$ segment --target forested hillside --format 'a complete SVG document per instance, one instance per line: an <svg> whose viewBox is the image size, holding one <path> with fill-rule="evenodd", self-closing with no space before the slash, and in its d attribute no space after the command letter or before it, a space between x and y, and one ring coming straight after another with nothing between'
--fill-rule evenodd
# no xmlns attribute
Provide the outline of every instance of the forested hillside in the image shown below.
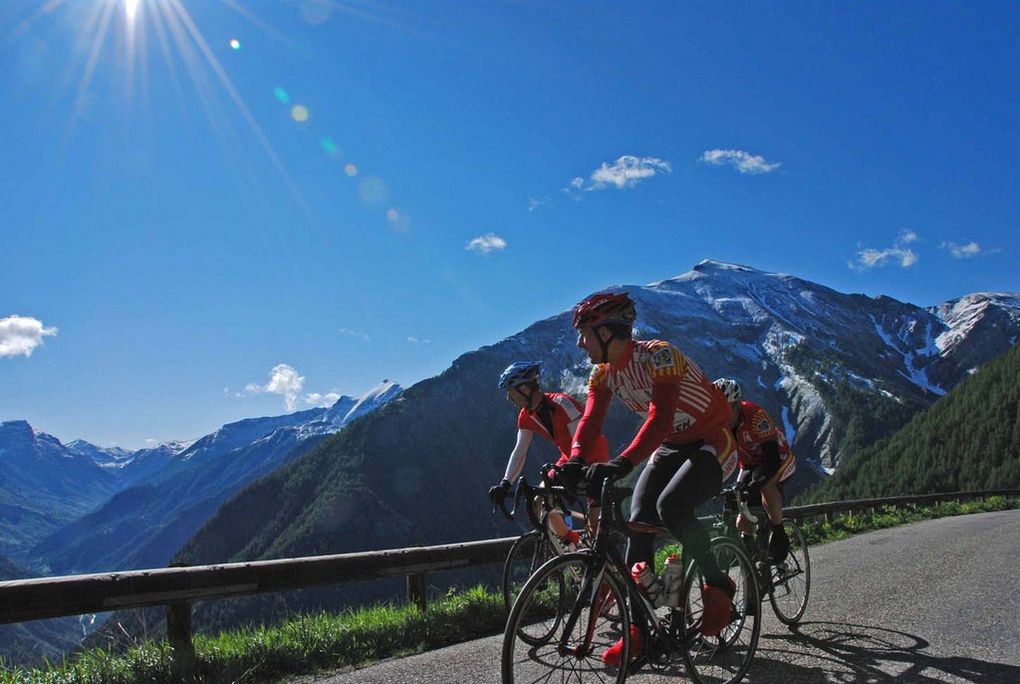
<svg viewBox="0 0 1020 684"><path fill-rule="evenodd" d="M1020 487L1020 346L1014 346L1010 351L988 363L925 411L916 416L896 434L865 449L847 460L834 475L799 497L798 503L888 496L902 494Z"/></svg>

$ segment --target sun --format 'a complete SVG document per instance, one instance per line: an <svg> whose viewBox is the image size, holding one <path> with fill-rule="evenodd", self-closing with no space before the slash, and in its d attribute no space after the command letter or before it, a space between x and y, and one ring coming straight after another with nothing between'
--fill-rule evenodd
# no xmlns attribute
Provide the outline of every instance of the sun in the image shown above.
<svg viewBox="0 0 1020 684"><path fill-rule="evenodd" d="M123 0L125 14L129 24L133 24L137 16L141 0Z"/></svg>

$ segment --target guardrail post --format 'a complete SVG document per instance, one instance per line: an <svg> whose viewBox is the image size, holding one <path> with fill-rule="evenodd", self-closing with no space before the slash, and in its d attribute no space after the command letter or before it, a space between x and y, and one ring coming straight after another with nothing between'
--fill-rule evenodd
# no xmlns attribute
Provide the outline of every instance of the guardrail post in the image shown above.
<svg viewBox="0 0 1020 684"><path fill-rule="evenodd" d="M422 572L417 574L412 574L407 576L407 597L408 603L417 607L422 612L426 612L427 604L425 576Z"/></svg>
<svg viewBox="0 0 1020 684"><path fill-rule="evenodd" d="M192 613L190 601L167 604L166 617L166 625L167 637L172 649L173 670L177 678L186 682L194 681L197 660L192 639Z"/></svg>

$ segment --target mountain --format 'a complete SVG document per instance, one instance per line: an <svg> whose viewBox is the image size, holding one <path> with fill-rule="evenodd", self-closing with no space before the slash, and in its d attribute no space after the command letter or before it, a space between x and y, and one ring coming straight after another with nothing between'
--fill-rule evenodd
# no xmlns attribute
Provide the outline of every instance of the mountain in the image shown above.
<svg viewBox="0 0 1020 684"><path fill-rule="evenodd" d="M982 366L927 410L918 414L902 429L890 438L879 442L847 459L833 475L798 499L798 503L959 491L1016 488L1020 485L1020 346L1015 346L1002 356Z"/></svg>
<svg viewBox="0 0 1020 684"><path fill-rule="evenodd" d="M226 425L175 452L169 445L123 457L120 462L134 458L121 469L135 483L114 494L105 504L49 535L32 549L28 558L52 574L67 574L165 566L184 542L236 491L313 447L322 439L398 396L403 389L397 384L386 381L360 397L341 397L332 407L307 410L287 415L247 419ZM159 469L142 479L137 474L146 467Z"/></svg>
<svg viewBox="0 0 1020 684"><path fill-rule="evenodd" d="M789 275L763 272L744 266L706 260L685 274L646 286L626 286L638 304L637 336L673 341L713 377L734 376L744 385L745 396L762 404L786 430L800 461L800 487L820 478L865 445L889 435L963 379L979 364L1004 352L1020 335L1020 294L977 294L927 309L887 298L845 294ZM590 364L579 349L566 311L493 345L460 356L444 373L411 386L402 396L315 447L309 453L241 491L219 511L180 552L175 560L191 564L301 556L479 539L509 534L508 526L489 512L484 492L501 475L515 436L514 411L493 385L501 370L517 359L543 359L545 387L583 395ZM195 617L206 624L224 624L265 615L268 601L222 602ZM615 403L604 430L616 452L632 438L639 419ZM312 599L274 597L271 610L312 606ZM556 455L542 442L530 458L526 474Z"/></svg>
<svg viewBox="0 0 1020 684"><path fill-rule="evenodd" d="M117 490L116 477L95 463L90 457L66 447L55 437L35 430L25 421L0 422L0 554L10 555L98 505Z"/></svg>
<svg viewBox="0 0 1020 684"><path fill-rule="evenodd" d="M0 625L0 641L2 645L4 665L15 663L37 663L47 660L54 661L60 659L63 654L77 646L84 630L78 617L61 618ZM30 572L18 566L6 558L0 556L0 581L26 578L32 576Z"/></svg>

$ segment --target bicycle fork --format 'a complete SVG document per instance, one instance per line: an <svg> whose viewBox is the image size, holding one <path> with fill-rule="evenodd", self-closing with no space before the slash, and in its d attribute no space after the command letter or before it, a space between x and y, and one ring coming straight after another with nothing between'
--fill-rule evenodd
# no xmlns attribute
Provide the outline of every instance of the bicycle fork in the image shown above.
<svg viewBox="0 0 1020 684"><path fill-rule="evenodd" d="M597 572L592 572L592 566L585 572L574 603L563 629L558 646L558 653L562 656L573 656L579 659L587 657L592 652L592 643L598 619L611 596L608 584L603 581L606 571L606 564L602 563ZM581 616L581 612L588 605L590 609L583 637L579 643L573 646L568 645L569 638Z"/></svg>

